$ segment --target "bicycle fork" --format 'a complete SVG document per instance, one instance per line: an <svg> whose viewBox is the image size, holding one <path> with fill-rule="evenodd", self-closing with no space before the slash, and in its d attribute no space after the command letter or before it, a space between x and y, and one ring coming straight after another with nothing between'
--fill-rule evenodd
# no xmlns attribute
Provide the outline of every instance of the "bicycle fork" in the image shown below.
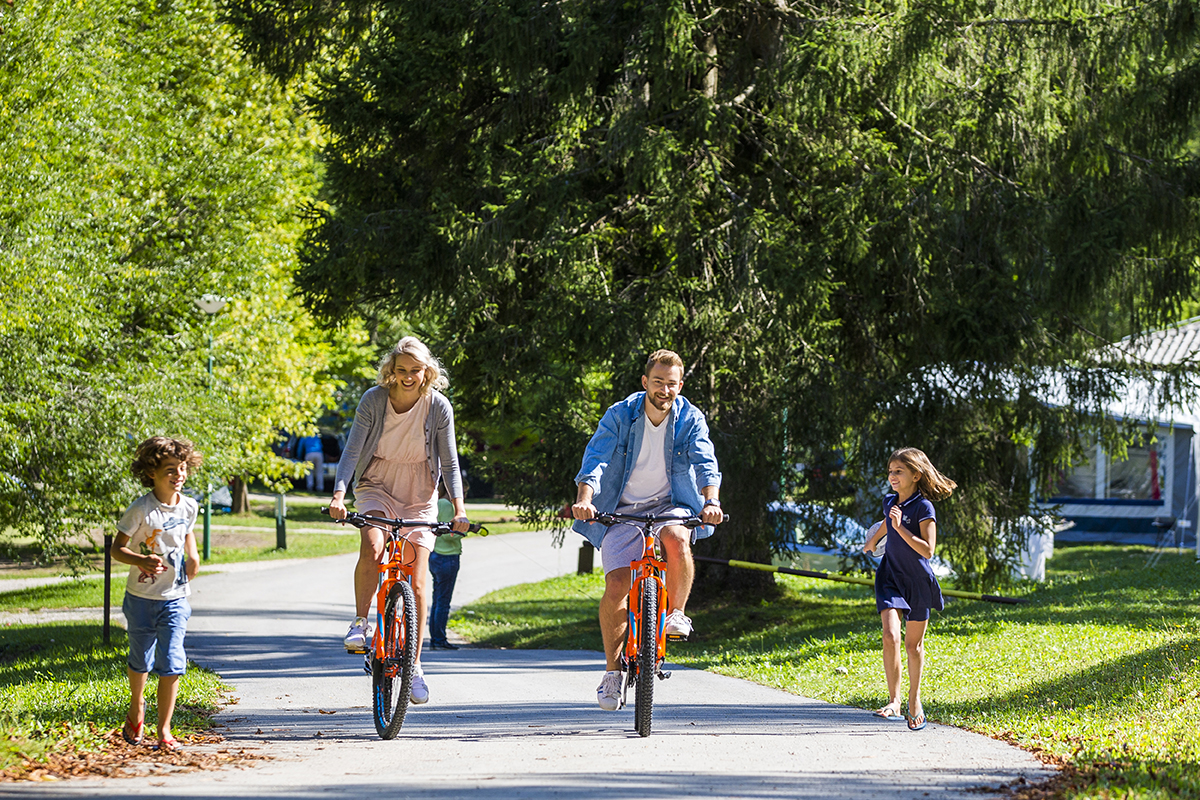
<svg viewBox="0 0 1200 800"><path fill-rule="evenodd" d="M660 681L671 677L671 672L662 670L665 659L665 640L664 631L667 614L667 593L665 585L665 565L656 560L647 559L633 568L629 598L628 621L625 651L622 656L622 666L626 675L622 695L622 706L626 705L626 695L630 686L636 682L642 627L645 623L655 625L655 674ZM657 610L656 619L649 621L642 619L640 602L644 581L654 581L657 598Z"/></svg>
<svg viewBox="0 0 1200 800"><path fill-rule="evenodd" d="M380 571L379 583L376 594L376 613L377 619L374 638L367 648L365 669L369 674L372 655L384 665L385 670L395 671L395 664L388 664L385 649L385 622L387 598L393 586L407 578L402 574L396 575L385 565Z"/></svg>

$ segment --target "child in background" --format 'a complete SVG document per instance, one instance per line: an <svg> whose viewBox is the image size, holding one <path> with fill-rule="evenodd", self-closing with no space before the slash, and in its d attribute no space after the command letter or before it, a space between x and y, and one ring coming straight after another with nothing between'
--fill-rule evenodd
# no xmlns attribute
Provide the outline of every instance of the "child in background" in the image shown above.
<svg viewBox="0 0 1200 800"><path fill-rule="evenodd" d="M429 618L430 646L432 650L457 650L457 646L447 640L447 625L453 591L460 566L463 533L446 533L437 537L434 548L429 557L429 571L432 578L432 599ZM442 489L438 502L438 522L451 522L454 518L454 507Z"/></svg>
<svg viewBox="0 0 1200 800"><path fill-rule="evenodd" d="M916 731L926 728L926 719L920 696L920 682L924 659L923 639L932 609L941 610L944 606L942 594L929 561L936 545L936 516L931 500L941 500L950 496L957 484L939 473L922 451L915 448L902 448L891 455L888 467L888 481L895 494L885 496L883 507L885 520L864 543L864 552L872 553L882 538L887 535L887 546L875 576L876 605L881 616L884 665L889 694L889 703L874 712L876 716L891 720L907 719L908 729ZM903 611L905 617L904 642L907 658L909 681L907 718L902 715L899 693L901 674L901 638L900 616Z"/></svg>
<svg viewBox="0 0 1200 800"><path fill-rule="evenodd" d="M157 694L157 750L174 751L179 745L170 730L180 677L186 670L184 637L191 610L187 597L190 593L189 580L196 576L199 558L193 529L198 515L198 503L180 492L190 472L198 468L202 460L190 441L154 436L139 444L130 470L150 491L131 504L117 524L118 532L110 552L114 560L130 565L123 610L127 621L129 644L128 666L131 700L122 733L127 742L138 745L143 739L145 714L144 692L150 671L159 676Z"/></svg>

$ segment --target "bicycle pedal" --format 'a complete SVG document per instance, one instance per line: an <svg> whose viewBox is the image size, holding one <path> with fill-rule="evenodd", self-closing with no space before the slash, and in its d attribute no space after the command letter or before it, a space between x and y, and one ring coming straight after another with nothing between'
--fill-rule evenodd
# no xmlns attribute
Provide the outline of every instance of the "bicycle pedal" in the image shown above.
<svg viewBox="0 0 1200 800"><path fill-rule="evenodd" d="M672 673L669 671L662 671L660 670L657 674L658 678L663 680L671 678Z"/></svg>
<svg viewBox="0 0 1200 800"><path fill-rule="evenodd" d="M676 634L666 634L665 637L666 641L673 642L683 642L688 641L689 637L684 635Z"/></svg>
<svg viewBox="0 0 1200 800"><path fill-rule="evenodd" d="M361 649L351 649L347 648L346 651L347 654L356 655L363 655L367 653L367 651L365 648Z"/></svg>

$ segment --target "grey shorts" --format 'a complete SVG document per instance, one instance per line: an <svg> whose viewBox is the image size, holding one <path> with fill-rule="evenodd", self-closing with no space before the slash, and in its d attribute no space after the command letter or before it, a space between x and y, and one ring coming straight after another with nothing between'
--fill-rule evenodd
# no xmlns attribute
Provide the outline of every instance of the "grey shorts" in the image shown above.
<svg viewBox="0 0 1200 800"><path fill-rule="evenodd" d="M620 523L609 528L602 539L600 551L603 569L606 574L616 569L628 568L631 563L642 556L644 548L641 525L634 523ZM646 504L625 506L618 506L614 513L649 516L663 514L672 514L684 518L692 516L693 512L686 508L674 506L669 502L652 501ZM653 527L655 534L670 523L656 523Z"/></svg>

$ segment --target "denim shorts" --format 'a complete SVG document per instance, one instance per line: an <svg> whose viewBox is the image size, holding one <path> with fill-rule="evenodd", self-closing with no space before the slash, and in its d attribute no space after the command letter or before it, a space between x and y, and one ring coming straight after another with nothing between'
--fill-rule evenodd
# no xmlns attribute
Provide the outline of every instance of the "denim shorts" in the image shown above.
<svg viewBox="0 0 1200 800"><path fill-rule="evenodd" d="M182 675L186 672L186 658L184 644L187 623L192 612L187 597L170 600L153 600L139 597L127 592L122 606L128 627L129 653L127 662L130 669L139 673L153 673L160 676L171 676Z"/></svg>

